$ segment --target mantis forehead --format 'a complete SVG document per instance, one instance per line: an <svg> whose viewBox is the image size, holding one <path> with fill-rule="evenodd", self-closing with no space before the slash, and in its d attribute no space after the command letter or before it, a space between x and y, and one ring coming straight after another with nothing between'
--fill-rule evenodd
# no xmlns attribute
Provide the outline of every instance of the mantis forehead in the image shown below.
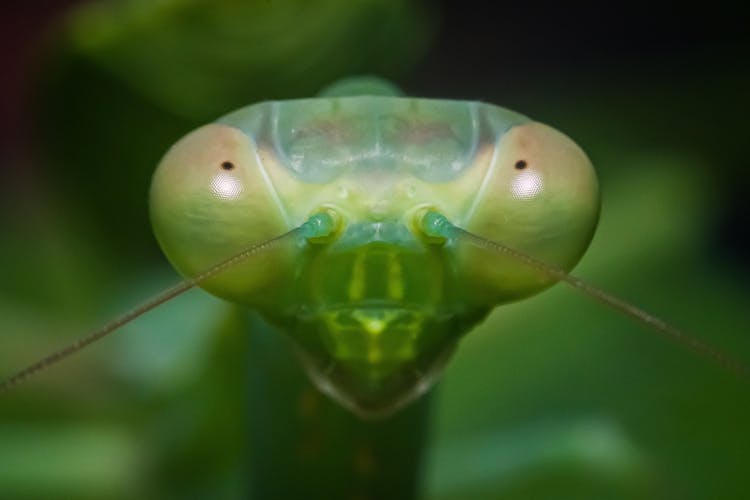
<svg viewBox="0 0 750 500"><path fill-rule="evenodd" d="M298 180L308 183L327 183L347 175L408 174L426 182L446 182L455 179L471 166L484 145L494 144L510 127L529 122L523 115L491 105L475 102L372 96L322 98L260 103L246 107L223 117L217 122L239 128L261 149L267 150Z"/></svg>

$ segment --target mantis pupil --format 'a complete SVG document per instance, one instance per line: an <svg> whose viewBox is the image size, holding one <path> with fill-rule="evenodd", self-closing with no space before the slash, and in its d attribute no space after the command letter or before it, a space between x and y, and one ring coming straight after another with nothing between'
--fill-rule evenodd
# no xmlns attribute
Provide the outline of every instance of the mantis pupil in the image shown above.
<svg viewBox="0 0 750 500"><path fill-rule="evenodd" d="M522 170L526 168L527 166L527 162L524 160L518 160L515 164L515 168L519 170Z"/></svg>
<svg viewBox="0 0 750 500"><path fill-rule="evenodd" d="M234 169L234 165L232 162L228 161L224 161L221 165L221 167L225 170L230 170Z"/></svg>

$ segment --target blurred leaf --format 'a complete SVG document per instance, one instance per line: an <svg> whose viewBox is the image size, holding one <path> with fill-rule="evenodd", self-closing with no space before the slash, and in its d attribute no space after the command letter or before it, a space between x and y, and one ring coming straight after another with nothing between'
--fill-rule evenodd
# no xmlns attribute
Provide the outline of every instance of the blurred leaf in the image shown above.
<svg viewBox="0 0 750 500"><path fill-rule="evenodd" d="M398 75L411 66L423 52L434 28L435 19L430 10L418 2L402 0L250 0L167 0L155 1L129 0L116 2L100 2L81 6L71 17L71 35L77 50L91 57L122 80L174 114L199 120L225 113L236 107L262 100L312 94L326 83L348 73L372 72L388 76Z"/></svg>
<svg viewBox="0 0 750 500"><path fill-rule="evenodd" d="M649 498L646 467L640 454L618 428L610 422L594 420L567 421L560 419L522 425L507 431L487 432L442 443L430 451L428 467L430 473L425 495L430 499L469 498L538 499L581 498Z"/></svg>
<svg viewBox="0 0 750 500"><path fill-rule="evenodd" d="M136 496L138 492L138 456L134 436L115 426L109 425L88 425L84 426L56 425L39 426L18 424L6 425L0 429L0 490L5 498L74 498L83 499L108 498L125 498Z"/></svg>

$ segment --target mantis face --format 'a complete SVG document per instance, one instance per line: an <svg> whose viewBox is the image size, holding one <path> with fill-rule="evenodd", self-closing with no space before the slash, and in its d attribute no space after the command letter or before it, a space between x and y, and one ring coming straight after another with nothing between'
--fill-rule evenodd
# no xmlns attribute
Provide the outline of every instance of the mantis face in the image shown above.
<svg viewBox="0 0 750 500"><path fill-rule="evenodd" d="M191 277L245 248L322 220L323 228L291 238L199 283L215 295L256 308L289 336L317 386L357 413L368 416L387 415L429 388L460 338L497 305L535 294L562 278L557 273L543 272L491 246L472 243L471 234L503 244L566 273L579 261L591 238L598 218L599 196L596 177L588 158L569 138L551 128L504 109L481 103L385 97L361 96L263 103L244 108L185 136L166 154L154 175L151 191L151 211L155 234L168 258L182 274Z"/></svg>

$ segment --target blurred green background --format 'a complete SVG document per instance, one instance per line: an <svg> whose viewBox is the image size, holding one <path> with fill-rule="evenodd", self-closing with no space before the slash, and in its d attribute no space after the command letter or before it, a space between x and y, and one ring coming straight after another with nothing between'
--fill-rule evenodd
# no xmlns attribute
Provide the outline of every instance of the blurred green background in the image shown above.
<svg viewBox="0 0 750 500"><path fill-rule="evenodd" d="M169 145L189 130L235 108L258 100L310 96L331 80L351 74L376 74L391 78L411 95L484 100L514 109L566 132L588 152L600 174L604 199L600 227L576 274L664 317L742 359L750 362L749 159L750 65L747 17L718 5L710 12L632 5L625 10L556 8L539 13L539 6L505 5L502 16L469 4L373 0L268 1L146 0L84 2L45 0L3 6L2 145L0 163L0 378L96 326L177 280L151 237L146 204L150 173ZM432 398L427 442L418 476L423 499L704 499L745 498L750 452L750 386L714 364L560 285L535 298L496 310L486 323L466 337ZM249 370L245 313L195 290L126 327L123 331L0 398L0 498L247 498L253 487L246 441L253 410L242 397L245 385L266 384L262 370ZM285 392L268 385L269 396L284 402ZM332 483L350 472L330 469ZM392 439L415 439L404 431Z"/></svg>

